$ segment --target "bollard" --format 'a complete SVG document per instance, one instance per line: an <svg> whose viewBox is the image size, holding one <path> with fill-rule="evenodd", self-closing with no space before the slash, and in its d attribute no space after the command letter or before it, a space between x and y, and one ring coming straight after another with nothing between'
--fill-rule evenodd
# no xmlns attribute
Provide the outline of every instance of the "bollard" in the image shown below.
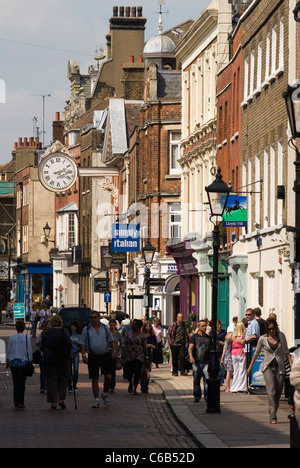
<svg viewBox="0 0 300 468"><path fill-rule="evenodd" d="M290 448L292 449L296 448L300 448L300 432L295 415L296 414L292 413L287 417L290 419Z"/></svg>

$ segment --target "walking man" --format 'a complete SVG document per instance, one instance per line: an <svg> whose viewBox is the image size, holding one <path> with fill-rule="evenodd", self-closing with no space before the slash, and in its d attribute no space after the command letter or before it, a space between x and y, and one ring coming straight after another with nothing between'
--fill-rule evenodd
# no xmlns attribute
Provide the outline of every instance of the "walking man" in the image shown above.
<svg viewBox="0 0 300 468"><path fill-rule="evenodd" d="M101 375L104 375L104 386L101 398L104 402L105 406L110 406L110 402L108 396L113 370L113 364L112 359L117 359L117 353L116 344L112 335L107 326L100 322L100 314L94 310L90 315L91 324L84 328L79 342L81 349L83 362L88 365L89 377L92 381L92 386L93 394L95 399L92 408L99 408L99 372L101 367ZM112 353L108 352L111 347L113 349ZM88 352L88 356L87 358L86 352Z"/></svg>
<svg viewBox="0 0 300 468"><path fill-rule="evenodd" d="M174 376L178 376L178 368L181 373L181 375L185 375L185 355L186 347L189 341L189 339L186 327L183 321L183 316L180 312L177 315L177 320L170 325L167 336L170 347L171 348L173 369L172 374Z"/></svg>
<svg viewBox="0 0 300 468"><path fill-rule="evenodd" d="M202 377L204 382L204 396L207 401L207 383L206 381L208 377L208 366L210 353L211 341L211 337L206 334L206 329L207 325L205 321L201 320L198 325L197 332L191 337L189 345L189 358L191 363L193 367L193 387L194 403L199 403L201 399L202 395L201 386L200 384Z"/></svg>

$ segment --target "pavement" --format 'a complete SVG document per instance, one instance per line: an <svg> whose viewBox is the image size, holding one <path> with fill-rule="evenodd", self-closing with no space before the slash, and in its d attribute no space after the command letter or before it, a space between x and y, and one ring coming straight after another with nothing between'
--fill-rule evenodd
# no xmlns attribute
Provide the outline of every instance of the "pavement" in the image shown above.
<svg viewBox="0 0 300 468"><path fill-rule="evenodd" d="M206 414L206 404L203 398L199 403L194 403L194 399L192 394L193 380L191 375L175 377L171 375L170 366L163 365L158 369L154 369L151 374L152 380L161 386L167 401L177 419L188 433L192 436L199 447L210 448L290 448L290 424L288 416L292 411L286 399L282 396L278 413L278 425L269 424L268 400L266 395L235 394L228 393L221 389L221 414Z"/></svg>
<svg viewBox="0 0 300 468"><path fill-rule="evenodd" d="M147 403L148 407L152 405L155 419L161 417L162 422L161 426L165 428L168 423L172 424L165 410L160 417L160 408L163 402L162 393L169 409L178 424L192 439L196 447L203 448L290 448L290 423L288 417L292 411L286 399L282 396L278 413L278 425L271 425L269 421L267 395L234 394L228 393L221 389L221 414L206 414L206 404L203 398L199 403L194 403L193 392L193 380L192 375L174 377L171 373L171 368L169 364L163 364L157 369L153 369L151 375L150 396ZM126 382L121 381L121 372L118 378L117 391L113 397L120 420L115 420L113 428L123 430L124 447L130 447L130 437L139 425L141 431L150 432L149 441L143 435L144 448L150 447L157 437L156 446L162 447L161 441L166 435L163 430L159 433L148 416L145 400L140 401L138 407L141 414L136 415L135 404L128 398ZM7 424L11 427L9 433L15 443L16 430L23 431L22 422L34 420L36 425L35 430L39 431L39 423L44 424L45 413L51 427L57 431L56 424L56 416L44 411L48 406L43 397L38 396L38 375L28 381L28 406L32 411L25 416L18 416L13 427L11 416L15 413L15 409L11 407L11 377L6 376L4 365L0 365L0 376L8 386L8 390L5 395L1 395L1 387L0 392L1 426ZM91 400L90 385L82 364L80 373L83 379L78 397L79 409L77 413L71 410L67 412L63 423L64 435L76 429L77 433L82 435L85 446L95 447L97 433L94 423L89 431L91 412L86 410ZM68 440L59 433L59 437L55 437L53 441L47 436L47 447L68 446ZM95 425L99 431L104 428L108 439L102 441L105 447L110 447L111 427L107 421ZM183 447L185 442L184 434L177 427L174 431L175 446ZM12 327L1 327L0 339L15 333ZM26 431L29 447L31 433ZM81 434L80 427L85 424L85 432ZM35 446L44 444L43 438ZM0 436L0 446L4 447L3 441ZM7 439L7 446L11 446L11 441ZM166 440L166 446L170 446L170 440ZM141 425L141 415L143 420Z"/></svg>

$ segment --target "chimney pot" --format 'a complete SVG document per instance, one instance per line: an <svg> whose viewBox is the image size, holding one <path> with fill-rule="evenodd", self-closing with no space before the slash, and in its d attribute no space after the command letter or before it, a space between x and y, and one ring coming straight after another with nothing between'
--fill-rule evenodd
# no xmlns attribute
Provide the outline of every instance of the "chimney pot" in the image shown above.
<svg viewBox="0 0 300 468"><path fill-rule="evenodd" d="M16 141L14 144L14 150L16 150L18 146L18 144Z"/></svg>
<svg viewBox="0 0 300 468"><path fill-rule="evenodd" d="M130 63L134 63L134 56L133 55L129 57L129 61Z"/></svg>
<svg viewBox="0 0 300 468"><path fill-rule="evenodd" d="M143 10L143 7L141 6L139 6L137 7L138 17L142 17L143 13L142 14Z"/></svg>
<svg viewBox="0 0 300 468"><path fill-rule="evenodd" d="M29 139L29 146L32 146L30 147L34 146L34 139L35 138L31 137Z"/></svg>
<svg viewBox="0 0 300 468"><path fill-rule="evenodd" d="M126 17L130 17L130 7L127 6L126 9Z"/></svg>
<svg viewBox="0 0 300 468"><path fill-rule="evenodd" d="M113 9L113 15L114 17L118 17L118 6L114 6Z"/></svg>
<svg viewBox="0 0 300 468"><path fill-rule="evenodd" d="M120 17L124 17L124 6L121 6L120 8L119 15Z"/></svg>
<svg viewBox="0 0 300 468"><path fill-rule="evenodd" d="M60 112L56 112L56 116L55 120L58 121L60 121Z"/></svg>
<svg viewBox="0 0 300 468"><path fill-rule="evenodd" d="M28 142L27 138L24 138L24 146L28 146Z"/></svg>
<svg viewBox="0 0 300 468"><path fill-rule="evenodd" d="M136 16L136 7L132 7L131 11L131 15L134 19Z"/></svg>
<svg viewBox="0 0 300 468"><path fill-rule="evenodd" d="M142 56L140 55L138 59L139 63L143 63L144 61Z"/></svg>
<svg viewBox="0 0 300 468"><path fill-rule="evenodd" d="M23 146L22 138L20 136L18 139L18 146L21 147Z"/></svg>

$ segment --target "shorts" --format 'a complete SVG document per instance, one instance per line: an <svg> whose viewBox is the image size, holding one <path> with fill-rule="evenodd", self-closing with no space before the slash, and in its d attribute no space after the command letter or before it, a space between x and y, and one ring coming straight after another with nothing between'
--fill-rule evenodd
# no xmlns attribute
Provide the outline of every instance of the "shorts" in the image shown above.
<svg viewBox="0 0 300 468"><path fill-rule="evenodd" d="M89 354L88 357L88 361L89 379L94 380L94 379L98 379L100 374L100 367L101 369L101 375L111 375L113 372L113 366L112 357L110 353L107 353L103 355L99 355Z"/></svg>

